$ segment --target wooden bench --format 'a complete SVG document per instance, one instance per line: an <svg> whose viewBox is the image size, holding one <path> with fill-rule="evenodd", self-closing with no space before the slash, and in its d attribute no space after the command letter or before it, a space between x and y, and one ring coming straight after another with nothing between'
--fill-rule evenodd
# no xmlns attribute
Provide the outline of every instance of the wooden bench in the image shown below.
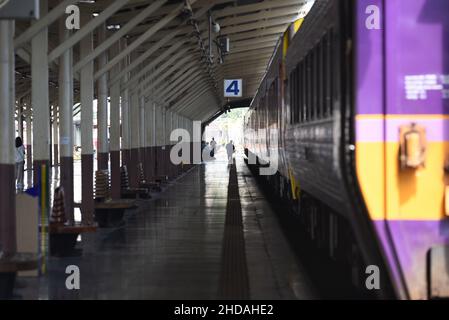
<svg viewBox="0 0 449 320"><path fill-rule="evenodd" d="M50 254L54 256L68 256L73 254L78 236L83 233L91 233L96 231L96 225L79 223L68 221L67 222L64 198L64 191L62 187L57 187L55 191L52 210L48 227L47 225L49 236L50 246ZM40 226L41 232L45 230L43 225Z"/></svg>
<svg viewBox="0 0 449 320"><path fill-rule="evenodd" d="M29 271L38 269L38 264L39 258L37 254L25 253L16 253L11 256L5 257L0 255L0 300L5 299L10 299L13 295L14 286L17 272L22 271Z"/></svg>
<svg viewBox="0 0 449 320"><path fill-rule="evenodd" d="M146 189L150 190L154 192L162 192L161 183L156 181L154 182L144 182L140 183L140 187Z"/></svg>
<svg viewBox="0 0 449 320"><path fill-rule="evenodd" d="M122 189L121 192L121 198L126 199L151 199L151 196L149 190L146 188L128 188L126 189Z"/></svg>
<svg viewBox="0 0 449 320"><path fill-rule="evenodd" d="M80 223L76 223L72 225L68 224L53 224L53 223L47 226L49 235L49 242L50 254L53 256L63 257L73 255L77 241L78 236L82 234L89 233L94 233L97 229L97 225L88 225ZM43 227L40 225L40 231L43 232Z"/></svg>
<svg viewBox="0 0 449 320"><path fill-rule="evenodd" d="M148 188L131 188L129 182L129 178L128 171L126 166L122 166L121 171L121 197L124 199L150 199L151 197Z"/></svg>
<svg viewBox="0 0 449 320"><path fill-rule="evenodd" d="M138 208L137 207L134 201L118 200L109 200L104 202L97 202L95 205L95 218L97 223L100 228L115 227L119 226L123 223L123 219L125 210Z"/></svg>
<svg viewBox="0 0 449 320"><path fill-rule="evenodd" d="M147 189L154 192L161 192L162 190L161 186L162 182L162 179L157 179L147 180L145 174L144 168L142 163L140 163L138 167L139 171L139 187L142 188ZM164 179L165 181L165 176Z"/></svg>

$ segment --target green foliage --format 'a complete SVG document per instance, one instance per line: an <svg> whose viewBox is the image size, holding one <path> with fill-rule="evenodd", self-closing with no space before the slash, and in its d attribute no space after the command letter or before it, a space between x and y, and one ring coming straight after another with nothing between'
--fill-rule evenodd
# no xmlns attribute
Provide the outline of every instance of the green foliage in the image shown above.
<svg viewBox="0 0 449 320"><path fill-rule="evenodd" d="M223 119L238 120L244 119L243 118L248 110L248 108L241 108L237 109L234 109L227 113L228 114L224 114L220 117Z"/></svg>

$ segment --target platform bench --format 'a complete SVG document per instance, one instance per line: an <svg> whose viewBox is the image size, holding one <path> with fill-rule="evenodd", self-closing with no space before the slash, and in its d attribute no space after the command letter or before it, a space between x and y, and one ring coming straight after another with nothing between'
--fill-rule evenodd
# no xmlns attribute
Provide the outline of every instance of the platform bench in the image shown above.
<svg viewBox="0 0 449 320"><path fill-rule="evenodd" d="M104 202L99 202L95 204L95 218L100 228L115 227L119 226L123 223L123 219L125 210L138 208L134 201L120 200L109 200Z"/></svg>
<svg viewBox="0 0 449 320"><path fill-rule="evenodd" d="M37 254L29 253L16 253L11 256L5 257L0 256L0 300L4 299L8 299L12 298L17 272L22 271L27 271L36 270L38 267L39 256Z"/></svg>

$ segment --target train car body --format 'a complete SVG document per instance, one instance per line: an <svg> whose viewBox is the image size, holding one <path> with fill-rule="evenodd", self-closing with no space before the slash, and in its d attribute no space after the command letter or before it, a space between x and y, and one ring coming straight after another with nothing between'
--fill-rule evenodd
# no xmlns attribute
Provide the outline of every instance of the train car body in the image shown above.
<svg viewBox="0 0 449 320"><path fill-rule="evenodd" d="M276 174L264 176L281 199L292 202L293 211L304 218L313 238L318 238L327 247L331 256L337 256L340 250L346 260L357 260L350 254L356 246L362 261L357 267L364 271L369 266L378 266L384 279L391 287L395 297L412 299L449 298L449 192L449 18L449 2L444 0L360 0L354 1L318 0L304 21L296 22L281 39L266 75L245 119L245 152L261 166L276 162ZM343 225L347 225L353 236L345 239Z"/></svg>

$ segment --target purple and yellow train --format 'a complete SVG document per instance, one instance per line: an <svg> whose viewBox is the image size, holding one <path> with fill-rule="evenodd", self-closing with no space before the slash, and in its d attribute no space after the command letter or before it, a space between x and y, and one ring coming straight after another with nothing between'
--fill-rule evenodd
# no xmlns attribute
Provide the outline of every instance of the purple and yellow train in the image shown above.
<svg viewBox="0 0 449 320"><path fill-rule="evenodd" d="M245 118L245 153L260 166L277 163L277 174L263 176L282 200L287 201L312 240L334 260L340 262L350 270L353 283L364 289L367 266L379 266L381 281L380 296L409 299L449 298L449 0L317 0L306 18L295 22L281 39L265 76Z"/></svg>

